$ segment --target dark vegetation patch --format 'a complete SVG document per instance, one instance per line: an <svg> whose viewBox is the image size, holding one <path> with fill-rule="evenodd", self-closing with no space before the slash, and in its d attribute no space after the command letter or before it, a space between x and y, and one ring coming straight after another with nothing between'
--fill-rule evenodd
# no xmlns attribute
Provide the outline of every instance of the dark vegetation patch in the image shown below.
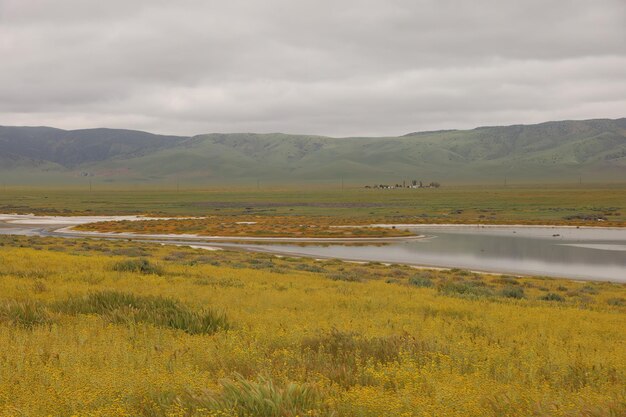
<svg viewBox="0 0 626 417"><path fill-rule="evenodd" d="M408 279L408 283L413 286L427 288L433 287L434 285L432 278L427 276L420 275L416 275L414 276L413 276Z"/></svg>
<svg viewBox="0 0 626 417"><path fill-rule="evenodd" d="M245 201L247 202L235 201L228 202L224 201L208 201L204 202L198 202L193 205L197 207L228 209L250 209L266 208L289 207L294 207L335 208L376 208L385 207L385 204L379 203L355 202L286 202L264 201Z"/></svg>
<svg viewBox="0 0 626 417"><path fill-rule="evenodd" d="M4 301L0 306L0 322L17 327L31 328L37 326L50 324L56 321L57 313L71 315L88 314L97 315L112 323L125 324L148 323L158 327L162 327L180 330L190 334L212 334L220 330L227 330L230 325L224 314L208 309L200 311L194 311L175 300L170 298L145 296L138 296L133 294L113 291L104 291L81 296L75 296L47 305L41 302L33 300L18 301L14 300Z"/></svg>
<svg viewBox="0 0 626 417"><path fill-rule="evenodd" d="M221 392L206 391L197 393L191 393L178 397L176 401L181 409L188 410L194 415L198 413L203 415L208 411L213 415L256 416L262 417L331 416L335 414L322 411L323 405L322 397L314 386L304 383L289 382L284 384L279 384L268 378L259 377L254 381L247 380L241 374L235 374L233 378L221 381Z"/></svg>
<svg viewBox="0 0 626 417"><path fill-rule="evenodd" d="M542 300L547 301L552 301L561 302L565 301L565 298L562 296L558 294L550 292L550 293L547 294L539 298Z"/></svg>
<svg viewBox="0 0 626 417"><path fill-rule="evenodd" d="M562 217L564 218L562 219L569 220L596 221L606 221L606 216L602 214L588 213L578 213L580 214L575 214Z"/></svg>
<svg viewBox="0 0 626 417"><path fill-rule="evenodd" d="M478 280L460 280L456 281L452 280L447 280L440 283L437 288L439 293L444 295L471 298L477 298L494 296L494 291L485 282Z"/></svg>
<svg viewBox="0 0 626 417"><path fill-rule="evenodd" d="M500 290L498 294L503 297L517 299L521 299L525 298L525 293L523 288L519 286L511 286L509 285Z"/></svg>
<svg viewBox="0 0 626 417"><path fill-rule="evenodd" d="M339 272L327 274L328 278L334 281L357 282L362 282L364 277L357 271L339 271Z"/></svg>
<svg viewBox="0 0 626 417"><path fill-rule="evenodd" d="M149 274L162 275L164 270L159 266L154 264L146 259L132 259L118 262L113 265L113 270L120 272L129 272L145 274Z"/></svg>
<svg viewBox="0 0 626 417"><path fill-rule="evenodd" d="M367 337L354 332L348 332L334 329L315 336L309 337L302 340L301 347L305 360L306 367L313 372L319 372L337 384L347 387L359 384L366 385L371 382L364 369L366 363L383 364L399 360L403 353L415 355L429 351L429 347L424 343L407 334L376 337ZM419 355L424 359L424 355Z"/></svg>
<svg viewBox="0 0 626 417"><path fill-rule="evenodd" d="M611 305L612 306L626 306L626 299L624 298L618 297L615 297L607 299L607 304Z"/></svg>
<svg viewBox="0 0 626 417"><path fill-rule="evenodd" d="M125 248L114 249L112 252L113 255L125 256L130 257L142 257L150 255L148 251L141 247L123 247Z"/></svg>
<svg viewBox="0 0 626 417"><path fill-rule="evenodd" d="M55 311L69 315L88 314L98 315L114 323L148 323L160 327L182 330L190 334L209 334L228 329L230 325L224 314L210 309L199 311L193 311L181 303L171 298L156 296L140 296L130 293L114 291L102 291L80 296L73 296L65 300L54 303L50 307Z"/></svg>
<svg viewBox="0 0 626 417"><path fill-rule="evenodd" d="M35 326L50 324L53 322L50 312L44 303L33 300L25 300L21 301L11 300L0 303L0 323L5 323L16 327L31 328Z"/></svg>

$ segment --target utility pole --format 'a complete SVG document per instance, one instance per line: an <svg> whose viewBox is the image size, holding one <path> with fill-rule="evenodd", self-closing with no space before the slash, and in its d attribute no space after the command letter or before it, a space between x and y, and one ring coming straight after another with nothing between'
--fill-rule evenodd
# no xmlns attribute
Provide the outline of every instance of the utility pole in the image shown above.
<svg viewBox="0 0 626 417"><path fill-rule="evenodd" d="M92 181L90 178L89 183L89 191L91 194L92 190Z"/></svg>
<svg viewBox="0 0 626 417"><path fill-rule="evenodd" d="M260 188L260 181L261 180L257 179L257 190L261 189Z"/></svg>

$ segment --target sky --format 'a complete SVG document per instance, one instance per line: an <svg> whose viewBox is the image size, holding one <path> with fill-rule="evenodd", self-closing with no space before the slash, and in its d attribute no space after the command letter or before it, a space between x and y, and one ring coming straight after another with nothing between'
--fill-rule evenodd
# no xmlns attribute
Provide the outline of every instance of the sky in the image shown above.
<svg viewBox="0 0 626 417"><path fill-rule="evenodd" d="M68 129L103 127L138 129L158 133L188 135L216 132L277 132L345 136L398 135L417 131L497 125L525 124L568 119L615 118L626 116L626 0L617 0L253 0L0 0L0 125L45 125Z"/></svg>

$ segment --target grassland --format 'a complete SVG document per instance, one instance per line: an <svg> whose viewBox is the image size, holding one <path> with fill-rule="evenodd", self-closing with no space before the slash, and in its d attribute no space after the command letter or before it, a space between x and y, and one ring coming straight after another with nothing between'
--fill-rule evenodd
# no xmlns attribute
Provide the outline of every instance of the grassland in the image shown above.
<svg viewBox="0 0 626 417"><path fill-rule="evenodd" d="M213 251L116 241L73 240L0 236L0 416L76 415L81 416L507 416L620 416L626 414L626 285L608 283L588 283L536 277L481 275L459 270L418 270L404 266L320 261L227 251ZM594 206L611 203L608 194Z"/></svg>
<svg viewBox="0 0 626 417"><path fill-rule="evenodd" d="M444 187L438 189L406 189L386 190L310 188L304 189L291 188L266 190L234 189L211 190L133 189L118 190L42 189L9 188L0 191L0 213L28 213L58 215L73 215L78 214L99 215L141 214L163 216L216 216L232 219L250 216L265 217L285 217L332 218L347 224L388 223L441 223L532 224L626 226L626 185L599 185L574 186Z"/></svg>

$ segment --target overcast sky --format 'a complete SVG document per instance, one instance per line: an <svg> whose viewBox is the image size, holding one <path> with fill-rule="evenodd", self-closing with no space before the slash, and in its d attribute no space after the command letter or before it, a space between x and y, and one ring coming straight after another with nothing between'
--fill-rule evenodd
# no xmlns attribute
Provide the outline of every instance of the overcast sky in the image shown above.
<svg viewBox="0 0 626 417"><path fill-rule="evenodd" d="M185 135L212 132L280 132L334 135L396 135L415 131L538 122L550 120L625 117L626 113L626 0L262 0L0 0L0 125L46 125L64 128L119 127Z"/></svg>

